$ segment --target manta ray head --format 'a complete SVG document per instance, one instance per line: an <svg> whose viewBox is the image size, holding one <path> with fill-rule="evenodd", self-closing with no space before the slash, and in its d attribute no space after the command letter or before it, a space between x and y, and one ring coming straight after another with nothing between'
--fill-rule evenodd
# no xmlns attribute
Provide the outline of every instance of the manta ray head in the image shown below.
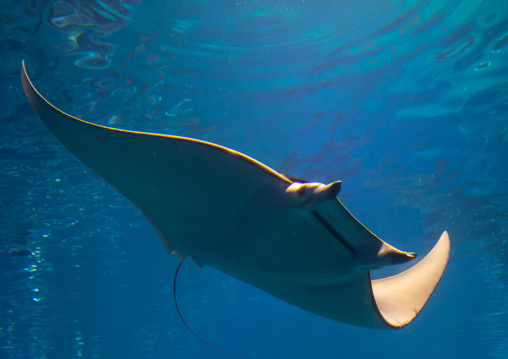
<svg viewBox="0 0 508 359"><path fill-rule="evenodd" d="M337 196L341 188L342 181L336 181L327 185L315 182L309 183L304 183L294 182L287 188L285 192L291 199L296 208L314 210L327 201L332 200Z"/></svg>

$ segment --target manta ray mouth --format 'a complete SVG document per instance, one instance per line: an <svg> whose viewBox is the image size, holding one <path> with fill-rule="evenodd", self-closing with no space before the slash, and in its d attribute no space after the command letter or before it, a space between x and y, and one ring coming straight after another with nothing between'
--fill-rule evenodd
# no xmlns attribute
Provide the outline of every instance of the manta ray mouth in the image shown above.
<svg viewBox="0 0 508 359"><path fill-rule="evenodd" d="M356 255L356 251L354 247L332 226L330 222L329 222L316 210L312 210L311 212L328 231L346 248L350 251L353 256L353 259Z"/></svg>

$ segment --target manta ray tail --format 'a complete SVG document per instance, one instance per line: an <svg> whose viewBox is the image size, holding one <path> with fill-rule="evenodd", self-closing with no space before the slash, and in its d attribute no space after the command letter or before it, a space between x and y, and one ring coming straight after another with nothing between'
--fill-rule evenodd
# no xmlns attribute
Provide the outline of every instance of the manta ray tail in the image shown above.
<svg viewBox="0 0 508 359"><path fill-rule="evenodd" d="M216 346L208 342L199 336L189 325L184 318L179 306L176 293L176 282L180 267L185 259L185 257L183 257L178 264L175 273L173 280L173 295L176 308L179 315L182 321L189 331L201 341L207 345L226 354L230 355L237 358L246 359L235 354L231 353Z"/></svg>

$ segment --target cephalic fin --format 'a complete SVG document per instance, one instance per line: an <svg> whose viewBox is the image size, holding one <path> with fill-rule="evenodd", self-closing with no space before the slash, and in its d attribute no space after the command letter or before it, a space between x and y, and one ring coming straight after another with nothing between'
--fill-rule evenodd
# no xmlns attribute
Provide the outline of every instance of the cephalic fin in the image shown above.
<svg viewBox="0 0 508 359"><path fill-rule="evenodd" d="M385 260L381 261L389 265L394 264L400 264L405 263L415 258L416 258L417 254L413 252L405 252L398 249L390 245L385 242L381 247L380 251L378 253L378 258Z"/></svg>
<svg viewBox="0 0 508 359"><path fill-rule="evenodd" d="M378 269L385 266L405 263L415 258L416 258L417 254L413 252L405 252L398 249L383 241L377 254L372 255L369 251L359 252L355 257L355 262L357 266L363 270L369 270Z"/></svg>

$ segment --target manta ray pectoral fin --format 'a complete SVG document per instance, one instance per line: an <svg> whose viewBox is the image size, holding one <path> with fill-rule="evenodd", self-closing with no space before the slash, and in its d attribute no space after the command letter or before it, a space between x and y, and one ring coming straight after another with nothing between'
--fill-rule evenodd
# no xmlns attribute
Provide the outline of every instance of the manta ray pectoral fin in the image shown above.
<svg viewBox="0 0 508 359"><path fill-rule="evenodd" d="M204 267L204 264L197 258L193 256L188 257L193 260L192 261L196 264L199 269L200 267L200 269Z"/></svg>
<svg viewBox="0 0 508 359"><path fill-rule="evenodd" d="M444 232L435 246L421 261L409 269L397 275L381 279L371 281L372 291L377 307L382 317L387 324L394 328L400 328L410 323L418 314L426 303L436 287L440 280L446 267L449 258L450 244L448 233Z"/></svg>
<svg viewBox="0 0 508 359"><path fill-rule="evenodd" d="M309 181L287 174L283 174L284 178L285 177L292 182L304 183L308 183Z"/></svg>

